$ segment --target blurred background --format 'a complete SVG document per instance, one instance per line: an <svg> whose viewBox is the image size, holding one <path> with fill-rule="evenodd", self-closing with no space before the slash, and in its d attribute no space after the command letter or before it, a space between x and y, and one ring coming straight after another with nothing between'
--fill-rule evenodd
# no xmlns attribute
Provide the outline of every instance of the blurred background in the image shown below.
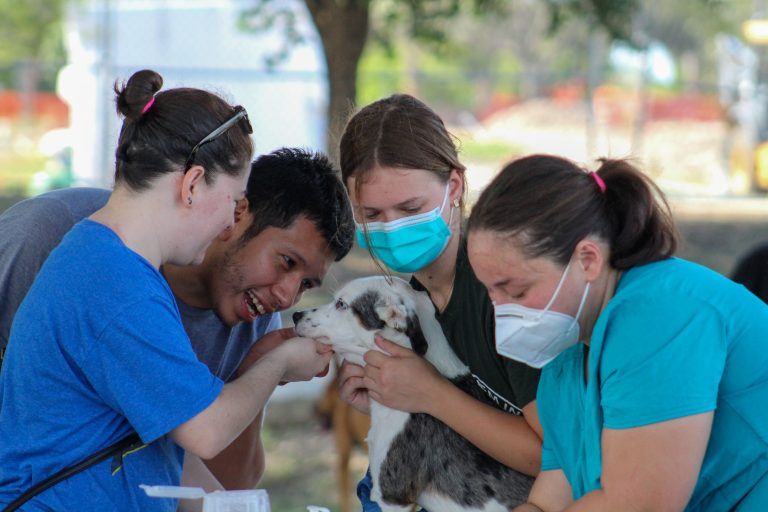
<svg viewBox="0 0 768 512"><path fill-rule="evenodd" d="M667 193L685 239L680 254L728 275L740 257L768 236L768 0L755 0L379 0L0 0L0 212L15 202L52 189L73 186L112 186L114 147L121 121L115 114L113 85L140 69L151 68L163 74L165 87L192 86L215 90L249 111L257 154L287 145L327 151L335 159L337 141L347 116L358 106L399 91L415 95L437 110L459 141L462 160L467 165L471 200L507 161L525 153L546 152L567 156L591 168L599 156L633 157ZM275 512L302 511L311 503L339 510L334 439L313 410L331 378L281 387L270 404L265 431L268 452L267 473L260 486L269 490ZM323 288L307 294L298 309L327 301L339 284L354 276L377 272L364 254L357 250L333 269ZM366 470L365 451L355 450L350 466L355 479Z"/></svg>

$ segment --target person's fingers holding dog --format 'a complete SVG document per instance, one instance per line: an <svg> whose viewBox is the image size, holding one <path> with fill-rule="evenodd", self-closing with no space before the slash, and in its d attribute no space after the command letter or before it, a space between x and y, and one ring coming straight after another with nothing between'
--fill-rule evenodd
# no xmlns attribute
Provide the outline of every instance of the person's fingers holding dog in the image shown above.
<svg viewBox="0 0 768 512"><path fill-rule="evenodd" d="M295 337L283 342L267 353L264 357L275 358L283 365L283 376L281 380L285 382L307 381L327 370L333 353L331 347L312 338Z"/></svg>
<svg viewBox="0 0 768 512"><path fill-rule="evenodd" d="M376 335L376 344L387 353L376 350L368 351L364 357L366 364L363 381L368 390L370 397L380 403L394 409L409 412L427 412L432 397L444 379L431 364L411 350Z"/></svg>
<svg viewBox="0 0 768 512"><path fill-rule="evenodd" d="M342 400L360 412L364 414L370 415L370 400L368 390L363 382L365 374L364 368L358 365L345 360L340 366L338 375L339 385L339 395Z"/></svg>
<svg viewBox="0 0 768 512"><path fill-rule="evenodd" d="M287 340L297 336L293 327L287 327L271 331L260 338L252 347L238 369L238 375L242 375L246 370L267 353Z"/></svg>
<svg viewBox="0 0 768 512"><path fill-rule="evenodd" d="M317 353L325 357L326 353L330 355L328 361L323 369L314 376L319 377L325 377L329 373L330 367L330 363L333 356L333 347L329 344L325 343L329 340L323 337L324 338L316 338L315 341L317 342L316 347Z"/></svg>

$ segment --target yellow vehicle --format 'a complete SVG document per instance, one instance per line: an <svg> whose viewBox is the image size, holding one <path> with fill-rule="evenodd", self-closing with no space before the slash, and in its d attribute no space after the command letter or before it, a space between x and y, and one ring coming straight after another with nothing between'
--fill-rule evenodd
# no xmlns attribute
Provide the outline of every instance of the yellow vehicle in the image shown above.
<svg viewBox="0 0 768 512"><path fill-rule="evenodd" d="M755 50L733 35L721 35L717 37L719 95L727 128L723 148L723 153L728 172L730 187L733 192L768 192L768 85L760 75L760 64L758 55ZM754 44L768 44L768 20L758 28L766 30L764 39L759 39L753 22L762 20L751 20L743 25L746 38Z"/></svg>
<svg viewBox="0 0 768 512"><path fill-rule="evenodd" d="M763 140L756 144L741 140L735 140L731 146L728 157L728 167L729 179L733 192L768 192L768 140Z"/></svg>

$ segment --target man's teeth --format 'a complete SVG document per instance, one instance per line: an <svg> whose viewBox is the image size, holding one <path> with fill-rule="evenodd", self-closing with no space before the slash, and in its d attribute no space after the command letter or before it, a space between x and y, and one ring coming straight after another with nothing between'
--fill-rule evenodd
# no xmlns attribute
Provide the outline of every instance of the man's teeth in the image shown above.
<svg viewBox="0 0 768 512"><path fill-rule="evenodd" d="M253 290L249 289L247 293L251 301L246 301L249 312L252 316L256 316L258 314L262 315L266 313L266 311L262 304L260 303L256 294Z"/></svg>

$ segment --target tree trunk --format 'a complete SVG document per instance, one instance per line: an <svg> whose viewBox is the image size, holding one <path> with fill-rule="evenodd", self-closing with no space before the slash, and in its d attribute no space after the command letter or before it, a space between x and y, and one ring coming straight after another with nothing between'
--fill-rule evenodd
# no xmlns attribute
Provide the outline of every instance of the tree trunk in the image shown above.
<svg viewBox="0 0 768 512"><path fill-rule="evenodd" d="M329 94L327 125L327 151L333 163L338 163L338 142L348 118L354 107L356 99L356 89L357 69L367 38L369 27L369 12L370 0L306 0L306 4L321 38L327 67Z"/></svg>

